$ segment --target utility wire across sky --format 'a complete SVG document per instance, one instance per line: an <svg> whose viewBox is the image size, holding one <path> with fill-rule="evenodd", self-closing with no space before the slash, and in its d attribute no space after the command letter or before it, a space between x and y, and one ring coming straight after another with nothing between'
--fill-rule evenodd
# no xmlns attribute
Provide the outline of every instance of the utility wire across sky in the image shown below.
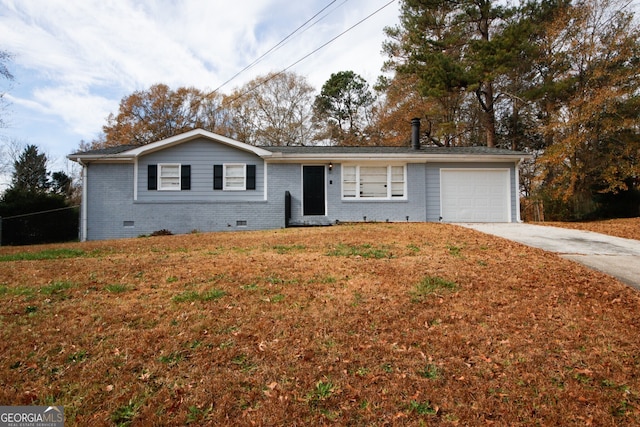
<svg viewBox="0 0 640 427"><path fill-rule="evenodd" d="M275 45L269 49L259 57L216 88L213 92L213 94L232 81L237 77L257 64L268 55L282 45L299 31L303 28L309 23L333 4L338 0L333 0L326 6L306 21L283 39ZM318 20L309 27L310 28L320 22L320 20ZM345 0L344 4L348 0Z"/></svg>
<svg viewBox="0 0 640 427"><path fill-rule="evenodd" d="M231 103L250 93L260 87L284 73L301 62L305 60L330 44L339 38L351 31L377 14L396 1L397 0L391 0L353 25L331 39L278 72L274 73L267 78L256 85L237 95L232 98ZM211 92L213 94L223 85Z"/></svg>

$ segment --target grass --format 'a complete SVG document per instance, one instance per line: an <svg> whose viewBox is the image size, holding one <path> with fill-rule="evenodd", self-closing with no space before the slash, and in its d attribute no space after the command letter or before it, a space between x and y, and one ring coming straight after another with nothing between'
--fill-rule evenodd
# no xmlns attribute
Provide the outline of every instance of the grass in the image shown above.
<svg viewBox="0 0 640 427"><path fill-rule="evenodd" d="M67 290L77 287L76 283L65 281L54 281L53 283L49 283L39 287L35 286L16 286L18 287L4 285L0 285L0 297L4 295L19 296L24 296L26 299L31 300L39 295L50 297L68 298Z"/></svg>
<svg viewBox="0 0 640 427"><path fill-rule="evenodd" d="M343 257L355 257L379 259L386 258L390 258L392 255L388 247L377 247L371 244L363 244L357 245L340 243L331 248L327 253L328 256Z"/></svg>
<svg viewBox="0 0 640 427"><path fill-rule="evenodd" d="M131 289L129 285L123 284L115 283L117 284L112 284L106 285L104 289L108 292L113 293L122 293L126 292Z"/></svg>
<svg viewBox="0 0 640 427"><path fill-rule="evenodd" d="M385 224L381 223L235 233L201 233L182 236L55 245L84 256L3 262L0 278L0 401L8 405L64 405L66 425L443 425L640 425L640 359L638 350L640 294L609 277L554 255L448 224ZM50 247L0 248L0 255L49 251Z"/></svg>
<svg viewBox="0 0 640 427"><path fill-rule="evenodd" d="M48 249L36 252L21 252L10 254L0 254L0 262L31 261L75 258L85 256L85 250L66 248L60 248L58 249Z"/></svg>
<svg viewBox="0 0 640 427"><path fill-rule="evenodd" d="M436 365L432 364L427 364L423 369L418 372L421 377L431 379L437 379L440 375L439 371Z"/></svg>
<svg viewBox="0 0 640 427"><path fill-rule="evenodd" d="M218 289L211 289L206 291L202 292L193 291L191 290L183 292L173 297L171 301L178 303L200 301L209 301L219 299L223 297L227 294L226 291Z"/></svg>
<svg viewBox="0 0 640 427"><path fill-rule="evenodd" d="M428 400L421 402L412 400L409 405L409 411L414 412L419 415L436 415L437 411Z"/></svg>
<svg viewBox="0 0 640 427"><path fill-rule="evenodd" d="M184 355L180 353L170 353L172 354L164 355L159 357L158 360L162 363L170 365L174 365L181 362L184 358Z"/></svg>
<svg viewBox="0 0 640 427"><path fill-rule="evenodd" d="M128 403L117 408L112 414L110 418L113 423L119 427L125 427L131 425L133 421L140 405L130 400Z"/></svg>
<svg viewBox="0 0 640 427"><path fill-rule="evenodd" d="M329 381L321 381L323 380L317 382L312 390L306 395L306 399L312 407L317 407L319 403L326 400L332 396L335 391L335 387L333 383Z"/></svg>
<svg viewBox="0 0 640 427"><path fill-rule="evenodd" d="M293 244L295 245L276 245L271 248L276 251L279 254L288 254L288 253L304 251L307 248L303 245L297 245Z"/></svg>
<svg viewBox="0 0 640 427"><path fill-rule="evenodd" d="M411 294L413 302L419 302L424 300L431 295L438 295L444 292L450 292L458 289L458 285L454 282L435 276L426 276L417 284Z"/></svg>
<svg viewBox="0 0 640 427"><path fill-rule="evenodd" d="M40 288L40 293L45 295L49 295L60 294L69 289L76 286L74 283L66 281L56 281L52 283L44 286Z"/></svg>

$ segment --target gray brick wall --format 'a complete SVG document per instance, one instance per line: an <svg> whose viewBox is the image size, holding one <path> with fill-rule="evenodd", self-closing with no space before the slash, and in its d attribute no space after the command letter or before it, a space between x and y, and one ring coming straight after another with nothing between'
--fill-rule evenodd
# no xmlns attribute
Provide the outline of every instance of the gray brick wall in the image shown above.
<svg viewBox="0 0 640 427"><path fill-rule="evenodd" d="M175 234L189 233L196 230L200 232L234 230L254 230L284 227L284 192L280 195L275 191L268 201L208 201L204 200L182 201L175 200L153 201L133 201L133 164L101 164L95 163L89 165L87 195L87 240L96 240L135 237L166 229Z"/></svg>

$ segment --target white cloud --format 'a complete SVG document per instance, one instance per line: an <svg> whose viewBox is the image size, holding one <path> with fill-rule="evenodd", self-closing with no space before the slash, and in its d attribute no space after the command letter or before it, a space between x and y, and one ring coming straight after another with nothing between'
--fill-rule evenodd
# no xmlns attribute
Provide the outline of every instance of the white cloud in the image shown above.
<svg viewBox="0 0 640 427"><path fill-rule="evenodd" d="M39 109L47 114L60 116L69 126L71 131L79 135L91 135L100 131L109 113L113 111L114 105L112 101L100 96L94 95L83 89L79 90L75 87L71 87L59 86L60 87L39 88L34 93L34 102L39 105ZM91 111L91 115L86 113Z"/></svg>
<svg viewBox="0 0 640 427"><path fill-rule="evenodd" d="M172 87L193 86L203 89L214 89L253 61L330 2L326 0L295 2L288 0L236 0L232 2L191 0L125 0L113 1L91 0L76 1L60 0L0 0L0 33L4 35L2 48L15 54L14 61L24 74L16 76L16 83L24 85L11 101L33 114L32 123L21 124L24 138L36 127L42 127L54 117L63 123L66 130L65 140L58 143L68 153L69 133L90 140L100 131L107 115L116 111L121 98L156 83L166 83ZM290 70L307 77L318 90L334 71L353 70L373 84L383 60L380 54L384 27L397 23L398 5L394 3L381 12ZM339 0L322 14L327 16L310 29L301 32L250 70L222 89L225 93L255 77L287 67L383 5L387 0Z"/></svg>

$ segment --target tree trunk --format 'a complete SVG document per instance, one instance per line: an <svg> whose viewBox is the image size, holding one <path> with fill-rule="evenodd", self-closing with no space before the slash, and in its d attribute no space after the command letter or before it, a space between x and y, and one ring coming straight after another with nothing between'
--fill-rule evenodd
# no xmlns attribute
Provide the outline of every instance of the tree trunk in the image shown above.
<svg viewBox="0 0 640 427"><path fill-rule="evenodd" d="M492 82L482 82L476 91L476 95L481 106L483 119L485 130L487 147L494 148L496 139L494 104L493 87Z"/></svg>

